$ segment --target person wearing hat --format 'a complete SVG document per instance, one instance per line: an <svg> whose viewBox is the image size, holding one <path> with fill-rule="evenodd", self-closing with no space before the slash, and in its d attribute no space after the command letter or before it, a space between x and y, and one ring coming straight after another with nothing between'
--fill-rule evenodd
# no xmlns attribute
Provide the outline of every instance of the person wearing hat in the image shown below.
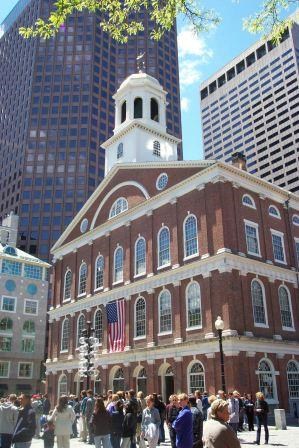
<svg viewBox="0 0 299 448"><path fill-rule="evenodd" d="M240 443L234 431L227 423L229 419L229 404L225 401L221 399L216 399L211 406L210 420L205 423L203 431L203 440L205 448L241 448Z"/></svg>

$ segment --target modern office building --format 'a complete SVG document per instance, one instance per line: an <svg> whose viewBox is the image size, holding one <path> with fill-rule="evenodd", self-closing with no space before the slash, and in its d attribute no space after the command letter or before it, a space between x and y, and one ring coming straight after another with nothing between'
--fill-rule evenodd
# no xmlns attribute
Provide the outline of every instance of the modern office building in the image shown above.
<svg viewBox="0 0 299 448"><path fill-rule="evenodd" d="M176 137L181 137L178 61L175 27L159 43L149 39L151 24L146 14L139 12L139 18L144 22L145 30L124 45L117 44L100 28L100 16L84 13L71 16L55 38L45 41L41 39L24 40L18 33L18 27L35 23L36 18L49 15L52 2L44 0L20 0L1 26L0 36L0 172L0 219L12 210L20 215L20 248L44 259L48 259L49 249L98 185L104 176L104 149L99 145L112 135L114 120L114 108L112 95L126 76L136 71L136 55L145 52L145 66L148 73L156 77L169 93L167 100L167 127Z"/></svg>
<svg viewBox="0 0 299 448"><path fill-rule="evenodd" d="M89 385L80 375L80 337L91 321L100 344L94 360L96 372L90 384L98 392L134 389L147 393L162 393L165 402L173 392L193 392L197 389L214 393L221 387L221 362L215 320L221 315L224 323L223 340L226 387L252 393L262 389L271 407L280 406L293 414L299 405L299 344L298 283L299 215L299 197L245 171L219 161L178 161L176 151L177 139L165 131L165 92L157 80L143 73L129 76L116 93L116 123L114 135L104 143L106 150L106 176L52 249L54 267L53 298L49 314L50 325L48 358L46 362L47 390L54 404L62 393L78 393ZM143 113L136 116L141 102Z"/></svg>
<svg viewBox="0 0 299 448"><path fill-rule="evenodd" d="M277 185L288 189L293 192L299 192L299 35L299 27L297 23L292 28L284 33L280 43L276 47L272 42L259 41L237 57L203 83L200 88L202 129L204 149L204 155L206 159L219 159L227 162L231 161L231 154L236 151L243 151L247 159L247 165L249 172Z"/></svg>
<svg viewBox="0 0 299 448"><path fill-rule="evenodd" d="M44 391L41 383L43 368L42 364L45 354L46 321L48 294L48 287L47 272L50 265L16 248L18 225L18 216L12 213L4 219L0 228L0 396L12 393Z"/></svg>

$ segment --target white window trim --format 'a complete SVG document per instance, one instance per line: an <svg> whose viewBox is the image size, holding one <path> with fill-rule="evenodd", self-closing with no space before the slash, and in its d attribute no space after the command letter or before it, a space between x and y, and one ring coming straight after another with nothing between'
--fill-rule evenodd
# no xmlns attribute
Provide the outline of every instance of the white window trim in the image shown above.
<svg viewBox="0 0 299 448"><path fill-rule="evenodd" d="M99 291L104 289L104 285L99 287L96 287L97 273L97 264L98 260L102 257L103 259L104 261L104 259L103 255L99 254L96 258L94 266L95 267L94 284L94 291ZM104 268L103 270L103 283L104 281Z"/></svg>
<svg viewBox="0 0 299 448"><path fill-rule="evenodd" d="M290 397L289 385L288 374L288 373L292 373L293 372L288 372L288 366L290 362L292 362L296 364L298 369L298 374L299 372L299 364L297 360L295 359L290 359L287 364L286 369L287 382L288 388L288 396L289 400L298 400L299 397Z"/></svg>
<svg viewBox="0 0 299 448"><path fill-rule="evenodd" d="M124 197L120 197L116 199L112 205L109 212L109 218L107 219L111 219L115 218L121 214L125 212L129 209L129 205L127 199ZM121 199L125 201L127 205L126 209L124 210L123 210L117 214L116 214L112 216L111 217L113 207L116 205L119 200L121 200Z"/></svg>
<svg viewBox="0 0 299 448"><path fill-rule="evenodd" d="M145 340L146 338L146 336L135 336L133 339L134 341Z"/></svg>
<svg viewBox="0 0 299 448"><path fill-rule="evenodd" d="M196 281L190 281L186 287L185 292L185 299L186 319L186 331L190 331L198 329L202 329L202 310L201 293L201 289L199 283ZM199 290L199 303L201 318L201 325L197 325L192 327L189 326L188 317L189 308L188 307L188 291L190 287L192 284L196 284L198 286Z"/></svg>
<svg viewBox="0 0 299 448"><path fill-rule="evenodd" d="M159 231L157 237L157 245L158 249L157 258L157 270L167 267L171 266L171 242L170 231L168 227L166 226L162 226ZM168 231L169 237L169 262L165 264L161 265L159 264L160 244L160 235L161 231L165 229L165 227Z"/></svg>
<svg viewBox="0 0 299 448"><path fill-rule="evenodd" d="M146 250L146 241L144 237L141 236L136 239L134 247L134 278L136 278L142 276L146 274L147 263L146 262L147 261L146 258L147 253ZM141 240L143 240L145 244L145 270L144 271L137 274L137 260L136 253L137 243Z"/></svg>
<svg viewBox="0 0 299 448"><path fill-rule="evenodd" d="M204 386L204 390L206 390L205 370L204 366L202 362L196 359L193 359L189 364L187 368L187 389L188 393L191 393L190 378L192 366L196 364L200 364L202 366L203 370Z"/></svg>
<svg viewBox="0 0 299 448"><path fill-rule="evenodd" d="M286 265L287 264L286 257L285 246L284 237L284 233L271 228L270 227L272 245L273 257L275 262L278 263ZM282 245L284 260L284 261L276 259L275 257L273 243L272 239L272 235L275 235L281 237Z"/></svg>
<svg viewBox="0 0 299 448"><path fill-rule="evenodd" d="M295 223L294 221L294 217L297 217L299 220L299 215L297 214L293 214L292 219L292 223L293 225L298 227L299 225L299 223Z"/></svg>
<svg viewBox="0 0 299 448"><path fill-rule="evenodd" d="M37 300L26 298L24 301L24 310L23 312L25 315L38 316L38 308L39 302ZM28 301L35 302L37 305L36 310L37 312L33 314L34 313L27 313L25 312L26 306L26 302Z"/></svg>
<svg viewBox="0 0 299 448"><path fill-rule="evenodd" d="M118 245L115 249L114 251L113 260L113 281L112 285L116 285L122 283L123 283L124 279L124 251L122 246ZM115 278L115 268L116 254L119 249L123 250L122 251L122 277L121 279L116 281Z"/></svg>
<svg viewBox="0 0 299 448"><path fill-rule="evenodd" d="M158 327L159 331L157 335L160 336L165 335L169 335L173 333L173 315L172 300L172 296L169 290L167 289L163 289L160 293L158 297ZM171 318L171 330L163 331L161 333L160 328L161 330L160 323L160 304L161 296L166 290L169 294L170 296L170 300Z"/></svg>
<svg viewBox="0 0 299 448"><path fill-rule="evenodd" d="M250 285L250 289L251 303L252 309L253 321L254 327L261 328L269 328L268 316L266 298L265 289L263 283L257 278L253 278ZM260 285L262 289L263 299L263 304L265 312L265 317L266 323L264 324L255 322L254 311L253 301L252 292L252 283L255 281L257 281Z"/></svg>
<svg viewBox="0 0 299 448"><path fill-rule="evenodd" d="M279 375L279 372L275 371L274 367L271 360L268 358L264 358L266 357L259 359L258 366L259 366L262 361L266 361L269 365L271 369L273 380L273 392L274 398L272 399L267 398L266 401L267 399L268 404L277 404L278 402L277 389L276 376ZM260 386L259 376L262 371L259 371L258 368L255 372L258 377L257 381L259 386Z"/></svg>
<svg viewBox="0 0 299 448"><path fill-rule="evenodd" d="M65 299L65 290L66 280L66 276L68 272L71 272L71 288L72 286L72 271L69 269L67 269L64 276L63 293L63 303L67 303L67 302L71 301L72 297L70 295L70 298Z"/></svg>
<svg viewBox="0 0 299 448"><path fill-rule="evenodd" d="M104 331L103 316L103 312L101 308L97 307L94 312L92 321L93 323L93 327L95 330L95 325L96 315L99 311L100 312L102 316L102 337L103 339ZM103 343L99 341L99 346L102 346Z"/></svg>
<svg viewBox="0 0 299 448"><path fill-rule="evenodd" d="M187 214L187 215L184 220L183 225L183 236L184 256L183 261L199 256L199 250L198 231L198 221L196 215L192 214ZM189 217L193 217L195 218L196 228L196 236L197 248L197 252L191 255L187 256L186 255L186 241L185 224L188 218L191 218Z"/></svg>
<svg viewBox="0 0 299 448"><path fill-rule="evenodd" d="M146 318L147 312L146 301L144 297L142 296L138 296L135 301L134 306L134 340L145 339L146 337L147 331ZM136 306L139 299L143 299L145 307L145 334L140 336L136 336L136 329L137 331L136 324L137 320L136 319L136 314L137 316L136 310Z"/></svg>
<svg viewBox="0 0 299 448"><path fill-rule="evenodd" d="M2 294L1 303L1 311L5 313L8 313L15 314L17 309L17 297L11 296L4 294L3 296ZM11 311L3 309L3 298L15 299L14 300L15 302L14 311Z"/></svg>
<svg viewBox="0 0 299 448"><path fill-rule="evenodd" d="M246 243L247 254L257 257L262 258L260 246L259 229L259 224L248 220L246 219L242 220L244 221L245 239ZM255 227L257 236L258 249L258 253L251 252L248 250L247 241L246 225L253 227Z"/></svg>
<svg viewBox="0 0 299 448"><path fill-rule="evenodd" d="M255 201L254 200L251 195L250 195L246 193L242 196L242 205L243 205L250 208L255 209L256 209ZM253 205L252 205L245 203L244 202L244 198L246 197L250 198L251 202L252 200Z"/></svg>
<svg viewBox="0 0 299 448"><path fill-rule="evenodd" d="M273 217L277 219L281 219L281 217L280 213L278 209L275 205L271 204L270 204L268 209L269 213L269 216ZM270 211L270 209L271 207L275 209L277 213L277 216L276 214L272 214Z"/></svg>
<svg viewBox="0 0 299 448"><path fill-rule="evenodd" d="M79 272L78 279L78 293L77 297L81 297L86 295L86 291L82 293L79 293L80 289L81 270L82 266L85 265L86 265L87 270L86 283L86 288L87 286L88 271L88 267L86 262L82 262L79 268L78 274Z"/></svg>
<svg viewBox="0 0 299 448"><path fill-rule="evenodd" d="M33 362L21 361L22 362L18 362L18 374L17 378L28 379L32 379L33 375ZM31 366L31 375L29 376L20 376L20 365L23 364L30 364Z"/></svg>
<svg viewBox="0 0 299 448"><path fill-rule="evenodd" d="M158 271L168 267L172 266L171 263L167 263L167 264L160 266L157 267L157 269Z"/></svg>
<svg viewBox="0 0 299 448"><path fill-rule="evenodd" d="M104 290L104 286L94 289L94 292L99 292Z"/></svg>
<svg viewBox="0 0 299 448"><path fill-rule="evenodd" d="M84 314L82 313L80 313L77 319L76 332L76 350L79 349L80 344L79 343L78 333L79 327L79 321L81 316L83 316L85 321L85 325L86 323L86 319Z"/></svg>
<svg viewBox="0 0 299 448"><path fill-rule="evenodd" d="M0 375L0 378L9 378L10 376L10 371L11 361L1 360L0 363L3 363L8 364L8 372L7 376L4 376Z"/></svg>
<svg viewBox="0 0 299 448"><path fill-rule="evenodd" d="M282 330L287 331L295 331L294 320L293 314L293 310L291 296L289 289L286 285L280 285L278 289L278 301L279 299L279 291L281 288L285 288L287 292L289 304L291 316L292 322L292 327L288 327L282 326Z"/></svg>
<svg viewBox="0 0 299 448"><path fill-rule="evenodd" d="M64 329L65 321L68 320L69 322L69 328L71 328L69 319L66 317L65 317L62 323L61 328L61 332L60 349L60 353L63 353L68 352L70 347L67 348L69 349L62 349L62 345ZM70 342L70 338L71 334L69 332L69 341L67 342ZM68 345L69 347L69 344Z"/></svg>

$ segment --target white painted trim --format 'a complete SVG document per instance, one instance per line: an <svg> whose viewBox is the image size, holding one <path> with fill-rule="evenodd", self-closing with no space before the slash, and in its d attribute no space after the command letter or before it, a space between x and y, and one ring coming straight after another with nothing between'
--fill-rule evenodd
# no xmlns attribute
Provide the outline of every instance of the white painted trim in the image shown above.
<svg viewBox="0 0 299 448"><path fill-rule="evenodd" d="M185 300L186 320L186 330L189 331L193 329L203 328L202 327L202 310L201 295L201 291L199 283L196 281L191 280L186 287L185 292ZM188 293L189 289L193 284L197 286L198 287L199 295L199 305L201 320L201 324L197 326L193 327L190 327L189 324L189 312L188 297Z"/></svg>
<svg viewBox="0 0 299 448"><path fill-rule="evenodd" d="M204 366L202 362L196 359L194 359L188 364L187 369L187 393L191 393L190 384L190 380L191 370L194 364L199 364L201 365L203 369L203 373L202 374L198 374L198 376L203 376L204 381L204 385L203 389L205 390L206 381L205 380L205 370Z"/></svg>
<svg viewBox="0 0 299 448"><path fill-rule="evenodd" d="M10 378L10 373L11 361L3 359L1 361L0 359L0 364L7 364L8 366L8 370L7 368L8 373L7 376L4 376L0 375L0 378Z"/></svg>
<svg viewBox="0 0 299 448"><path fill-rule="evenodd" d="M258 223L253 222L246 219L244 219L245 235L245 237L247 252L248 254L257 257L261 257L260 241L259 236L259 227ZM254 227L256 230L256 235L258 246L258 253L250 252L248 249L247 234L246 230L246 226Z"/></svg>
<svg viewBox="0 0 299 448"><path fill-rule="evenodd" d="M97 265L98 261L101 257L103 260L103 284L104 282L104 275L105 263L104 256L100 254L96 257L96 259L94 265L94 291L98 291L103 289L104 287L103 285L99 287L98 288L96 284L97 280L97 270L98 272Z"/></svg>
<svg viewBox="0 0 299 448"><path fill-rule="evenodd" d="M286 331L295 331L294 322L293 312L292 299L289 289L286 285L280 285L278 289L278 301L279 299L279 293L280 289L284 288L286 290L288 298L289 305L291 316L292 323L292 327L286 327L282 326L282 329ZM281 313L281 310L280 311Z"/></svg>
<svg viewBox="0 0 299 448"><path fill-rule="evenodd" d="M158 232L157 237L157 249L158 247L157 254L157 269L162 269L171 265L171 242L170 231L168 227L168 226L163 225ZM161 265L160 264L160 235L163 230L165 230L165 228L168 232L169 244L168 243L169 249L169 262L165 264Z"/></svg>
<svg viewBox="0 0 299 448"><path fill-rule="evenodd" d="M135 301L134 306L134 340L145 339L146 339L147 331L147 321L146 316L147 312L146 301L144 297L142 296L138 296ZM137 336L136 335L136 328L137 324L136 311L137 302L141 299L142 299L144 303L145 309L145 335Z"/></svg>
<svg viewBox="0 0 299 448"><path fill-rule="evenodd" d="M33 362L28 362L27 360L23 360L19 362L18 363L18 369L17 378L28 379L32 379L33 377ZM23 364L30 364L31 366L31 375L29 376L20 376L20 365Z"/></svg>
<svg viewBox="0 0 299 448"><path fill-rule="evenodd" d="M86 319L85 315L81 312L78 317L77 319L76 332L75 339L76 337L75 342L75 347L77 351L79 349L79 345L80 345L78 341L79 339L78 335L79 327L79 321L82 316L83 316L85 325L86 325ZM87 307L82 308L85 310L86 308Z"/></svg>
<svg viewBox="0 0 299 448"><path fill-rule="evenodd" d="M24 309L23 311L24 315L34 316L38 316L38 310L39 304L38 300L31 299L27 298L25 298L24 301ZM28 301L35 302L37 305L36 309L36 313L27 313L25 312L26 306L26 302Z"/></svg>
<svg viewBox="0 0 299 448"><path fill-rule="evenodd" d="M282 264L287 264L286 259L285 247L284 238L284 233L271 228L270 228L272 244L273 256L275 262ZM275 258L274 248L273 244L273 240L272 236L275 235L279 237L280 237L282 243L283 255L284 260L279 260Z"/></svg>
<svg viewBox="0 0 299 448"><path fill-rule="evenodd" d="M246 193L242 196L242 205L243 205L250 208L255 209L256 209L255 201L254 200L250 194ZM249 199L252 203L252 205L245 202L244 201L245 197L248 197Z"/></svg>
<svg viewBox="0 0 299 448"><path fill-rule="evenodd" d="M80 292L81 273L82 266L86 265L86 284L87 282L88 274L88 267L87 263L83 261L80 266L78 272L78 296L76 297L81 297L85 295L86 295L86 289L87 283L86 286L85 287L85 291L81 293Z"/></svg>
<svg viewBox="0 0 299 448"><path fill-rule="evenodd" d="M158 297L158 336L169 334L172 334L173 316L172 317L173 312L172 305L172 297L170 291L167 289L163 289L160 293ZM168 330L163 332L161 331L160 312L160 305L161 295L167 293L168 293L170 298L170 309L171 323L170 328L171 326L171 330Z"/></svg>
<svg viewBox="0 0 299 448"><path fill-rule="evenodd" d="M114 251L113 258L113 281L112 285L114 286L115 285L120 284L124 282L124 276L123 278L124 270L124 254L123 247L119 245L118 244ZM121 265L122 273L122 278L118 280L115 279L116 276L114 275L116 274L115 270L115 266L116 254L120 249L122 253L122 267Z"/></svg>
<svg viewBox="0 0 299 448"><path fill-rule="evenodd" d="M259 366L262 361L266 362L270 367L272 375L273 383L273 394L274 398L272 399L267 399L265 396L265 398L269 404L273 404L278 403L277 389L276 378L276 373L272 361L268 358L267 358L264 357L259 360L258 365ZM259 391L260 389L261 391L260 384L260 380L259 375L264 371L259 371L259 369L257 369L256 373L258 376Z"/></svg>
<svg viewBox="0 0 299 448"><path fill-rule="evenodd" d="M63 301L64 303L70 300L71 300L71 296L72 280L72 272L68 267L67 269L64 276L63 291ZM66 299L65 298L66 279L66 277L69 272L71 273L71 282L70 293L70 297Z"/></svg>
<svg viewBox="0 0 299 448"><path fill-rule="evenodd" d="M199 255L199 251L198 232L198 227L197 218L195 214L189 213L185 218L183 222L183 241L184 257L184 261ZM186 254L186 232L185 228L186 222L190 217L194 217L195 218L196 234L196 240L197 250L195 254L192 254L188 256Z"/></svg>
<svg viewBox="0 0 299 448"><path fill-rule="evenodd" d="M139 236L136 240L134 246L134 278L136 278L140 276L146 275L146 267L147 269L146 262L146 253L147 255L146 246L146 241L144 237L143 236ZM137 251L136 252L137 245L140 240L143 240L145 244L144 257L145 255L145 270L142 272L137 274L136 271L137 263L136 265L137 259L137 255L136 257Z"/></svg>
<svg viewBox="0 0 299 448"><path fill-rule="evenodd" d="M70 338L71 336L70 331L71 327L70 322L68 316L67 318L66 316L61 325L61 329L60 344L60 353L67 352L68 352L70 344ZM68 346L67 348L62 350L62 345L64 330L65 322L68 321L69 323L69 329L68 342Z"/></svg>
<svg viewBox="0 0 299 448"><path fill-rule="evenodd" d="M257 327L269 328L268 318L267 307L266 299L265 290L263 283L260 279L256 278L253 278L251 282L251 290L250 288L251 296L252 308L253 320L254 326ZM261 323L257 323L255 322L254 311L253 301L252 290L252 286L253 282L257 282L261 287L263 299L263 303L265 315L265 324Z"/></svg>
<svg viewBox="0 0 299 448"><path fill-rule="evenodd" d="M270 204L268 208L269 216L273 217L277 219L281 219L281 217L280 213L278 209L274 204ZM275 210L277 214L273 214L270 212L270 208L276 209Z"/></svg>
<svg viewBox="0 0 299 448"><path fill-rule="evenodd" d="M17 310L17 297L6 295L8 294L3 294L1 300L1 311L5 313L15 314ZM3 309L3 298L14 299L14 310L12 311Z"/></svg>

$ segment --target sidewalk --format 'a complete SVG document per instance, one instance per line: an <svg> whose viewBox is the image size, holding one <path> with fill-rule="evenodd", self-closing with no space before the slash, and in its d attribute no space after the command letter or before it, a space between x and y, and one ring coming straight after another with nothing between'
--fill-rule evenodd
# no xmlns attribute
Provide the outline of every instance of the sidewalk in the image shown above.
<svg viewBox="0 0 299 448"><path fill-rule="evenodd" d="M269 447L282 447L299 448L299 427L290 427L286 430L276 430L274 426L269 426ZM244 431L238 435L242 448L247 448L250 446L257 446L252 443L255 441L256 434L256 430L255 432ZM79 438L75 439L71 439L71 448L87 448L91 446L85 443L79 442ZM33 439L31 447L34 448L43 448L43 440L39 439ZM168 438L167 441L159 446L163 447L171 447L169 440ZM261 446L265 445L264 444L264 433L262 428ZM92 444L91 447L95 447ZM56 442L55 445L56 448Z"/></svg>

